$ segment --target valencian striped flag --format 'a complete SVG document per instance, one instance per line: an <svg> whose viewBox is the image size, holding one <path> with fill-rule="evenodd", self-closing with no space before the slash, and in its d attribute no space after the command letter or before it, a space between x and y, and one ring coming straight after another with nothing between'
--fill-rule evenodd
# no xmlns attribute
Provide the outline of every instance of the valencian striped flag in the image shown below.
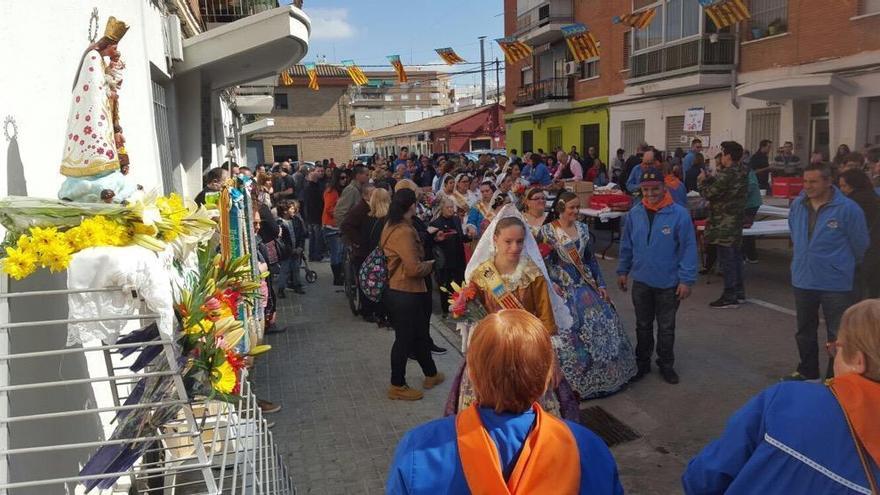
<svg viewBox="0 0 880 495"><path fill-rule="evenodd" d="M355 64L353 60L343 60L341 61L355 85L360 86L367 84L369 81L368 79L361 69Z"/></svg>
<svg viewBox="0 0 880 495"><path fill-rule="evenodd" d="M643 29L647 28L656 16L656 9L652 7L646 10L635 12L614 17L611 21L615 24L622 23L636 29Z"/></svg>
<svg viewBox="0 0 880 495"><path fill-rule="evenodd" d="M283 71L280 75L280 80L282 85L285 86L289 86L293 85L293 81L292 77L290 73L291 68L288 68Z"/></svg>
<svg viewBox="0 0 880 495"><path fill-rule="evenodd" d="M597 41L593 35L583 23L571 24L573 25L562 26L561 30L575 61L582 62L588 59L598 57L599 55L599 49Z"/></svg>
<svg viewBox="0 0 880 495"><path fill-rule="evenodd" d="M306 63L305 66L308 78L308 88L317 91L319 87L317 79L316 63Z"/></svg>
<svg viewBox="0 0 880 495"><path fill-rule="evenodd" d="M399 55L388 55L387 58L397 74L399 83L406 83L408 80L406 72L402 63L400 59Z"/></svg>
<svg viewBox="0 0 880 495"><path fill-rule="evenodd" d="M495 39L496 41L504 53L508 63L516 63L525 58L531 56L532 52L532 48L526 43L519 41L512 37Z"/></svg>
<svg viewBox="0 0 880 495"><path fill-rule="evenodd" d="M447 65L452 65L465 62L465 60L458 56L450 46L445 48L441 48L435 49L437 53L444 61Z"/></svg>
<svg viewBox="0 0 880 495"><path fill-rule="evenodd" d="M744 0L699 0L704 9L706 14L718 29L723 29L729 26L751 17L750 12Z"/></svg>

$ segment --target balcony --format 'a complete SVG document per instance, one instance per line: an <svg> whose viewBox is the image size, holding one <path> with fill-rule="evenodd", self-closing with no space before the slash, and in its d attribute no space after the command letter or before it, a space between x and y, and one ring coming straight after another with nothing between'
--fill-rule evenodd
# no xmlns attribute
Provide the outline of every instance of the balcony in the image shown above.
<svg viewBox="0 0 880 495"><path fill-rule="evenodd" d="M549 0L525 12L518 15L516 30L514 34L519 40L535 45L545 44L562 38L561 26L575 22L573 4L573 0Z"/></svg>
<svg viewBox="0 0 880 495"><path fill-rule="evenodd" d="M278 0L198 0L200 16L208 29L211 29L212 25L229 23L278 7Z"/></svg>
<svg viewBox="0 0 880 495"><path fill-rule="evenodd" d="M526 84L519 88L514 103L517 109L514 113L531 113L543 111L550 111L569 108L574 93L573 88L573 79L566 77L544 79L535 83Z"/></svg>
<svg viewBox="0 0 880 495"><path fill-rule="evenodd" d="M272 76L261 80L253 81L235 88L235 105L240 114L247 115L267 115L271 113L274 107L274 95L277 77Z"/></svg>
<svg viewBox="0 0 880 495"><path fill-rule="evenodd" d="M674 43L668 43L649 51L634 54L631 59L630 79L626 81L627 85L639 84L650 81L661 79L667 79L695 73L725 73L730 71L733 67L736 44L735 39L729 35L705 35L697 38Z"/></svg>

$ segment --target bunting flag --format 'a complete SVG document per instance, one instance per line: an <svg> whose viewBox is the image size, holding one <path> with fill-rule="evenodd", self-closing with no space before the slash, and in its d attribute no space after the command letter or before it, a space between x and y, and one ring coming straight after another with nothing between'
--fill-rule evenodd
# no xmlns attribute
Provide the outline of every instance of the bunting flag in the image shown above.
<svg viewBox="0 0 880 495"><path fill-rule="evenodd" d="M305 66L308 77L308 88L317 92L319 89L317 78L316 63L306 63Z"/></svg>
<svg viewBox="0 0 880 495"><path fill-rule="evenodd" d="M445 48L439 48L435 50L440 57L449 65L454 65L458 63L463 63L466 61L459 56L458 56L450 46Z"/></svg>
<svg viewBox="0 0 880 495"><path fill-rule="evenodd" d="M293 80L291 75L290 74L290 69L287 69L281 73L280 76L280 80L282 85L285 86L289 86L293 85Z"/></svg>
<svg viewBox="0 0 880 495"><path fill-rule="evenodd" d="M599 56L599 49L597 41L593 34L588 30L587 26L581 23L563 26L562 25L561 30L575 61L580 62Z"/></svg>
<svg viewBox="0 0 880 495"><path fill-rule="evenodd" d="M360 68L355 64L353 60L345 60L341 61L355 85L360 86L367 84L369 80Z"/></svg>
<svg viewBox="0 0 880 495"><path fill-rule="evenodd" d="M504 53L508 63L516 63L523 59L532 55L532 50L531 46L512 37L495 39L496 41Z"/></svg>
<svg viewBox="0 0 880 495"><path fill-rule="evenodd" d="M614 17L611 21L615 24L622 23L636 29L643 29L647 28L656 16L656 8L651 8L643 11L635 12Z"/></svg>
<svg viewBox="0 0 880 495"><path fill-rule="evenodd" d="M406 72L402 63L400 59L399 55L388 55L387 58L391 64L397 74L399 83L406 83L408 80Z"/></svg>
<svg viewBox="0 0 880 495"><path fill-rule="evenodd" d="M743 0L699 0L704 9L706 14L719 30L740 22L751 17L749 9Z"/></svg>

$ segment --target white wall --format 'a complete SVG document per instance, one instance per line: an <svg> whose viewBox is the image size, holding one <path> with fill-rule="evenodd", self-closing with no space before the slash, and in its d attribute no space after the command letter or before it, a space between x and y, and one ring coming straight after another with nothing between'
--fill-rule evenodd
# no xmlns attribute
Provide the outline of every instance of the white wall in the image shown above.
<svg viewBox="0 0 880 495"><path fill-rule="evenodd" d="M707 113L711 113L711 128L709 153L714 154L722 141L734 140L744 144L746 129L746 113L748 109L767 107L767 102L746 98L739 98L740 108L736 109L731 103L729 90L643 100L627 104L617 103L610 107L609 149L621 148L621 121L645 119L645 141L661 150L666 147L666 116L681 116L690 108L703 107ZM780 137L782 141L791 139L791 104L782 105ZM683 143L682 148L688 148Z"/></svg>
<svg viewBox="0 0 880 495"><path fill-rule="evenodd" d="M147 0L110 0L37 2L28 0L5 0L0 3L0 59L4 62L0 75L0 120L10 114L18 124L18 148L29 195L54 198L63 179L59 172L71 88L82 53L89 43L87 38L90 14L93 7L97 7L100 16L99 37L108 18L111 14L129 24L130 29L119 45L126 66L123 85L120 91L120 117L131 161L131 178L146 188L161 187L158 147L154 128L150 67L152 63L161 72L167 73L163 47L160 12ZM3 138L0 142L8 149L0 153L0 182L6 182L8 161L18 162L18 157L9 157L8 144Z"/></svg>

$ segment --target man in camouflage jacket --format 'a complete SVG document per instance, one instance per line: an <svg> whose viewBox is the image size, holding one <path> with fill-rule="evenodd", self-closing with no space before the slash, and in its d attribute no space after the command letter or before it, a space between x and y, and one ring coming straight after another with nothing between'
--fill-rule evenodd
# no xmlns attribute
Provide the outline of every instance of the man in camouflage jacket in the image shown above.
<svg viewBox="0 0 880 495"><path fill-rule="evenodd" d="M724 276L724 291L721 298L709 304L714 308L736 308L745 298L743 278L741 245L743 220L748 190L748 169L740 162L744 149L738 142L726 141L721 144L721 167L714 176L707 176L704 170L698 178L698 188L700 193L709 203L709 215L704 236L706 243L715 245Z"/></svg>

